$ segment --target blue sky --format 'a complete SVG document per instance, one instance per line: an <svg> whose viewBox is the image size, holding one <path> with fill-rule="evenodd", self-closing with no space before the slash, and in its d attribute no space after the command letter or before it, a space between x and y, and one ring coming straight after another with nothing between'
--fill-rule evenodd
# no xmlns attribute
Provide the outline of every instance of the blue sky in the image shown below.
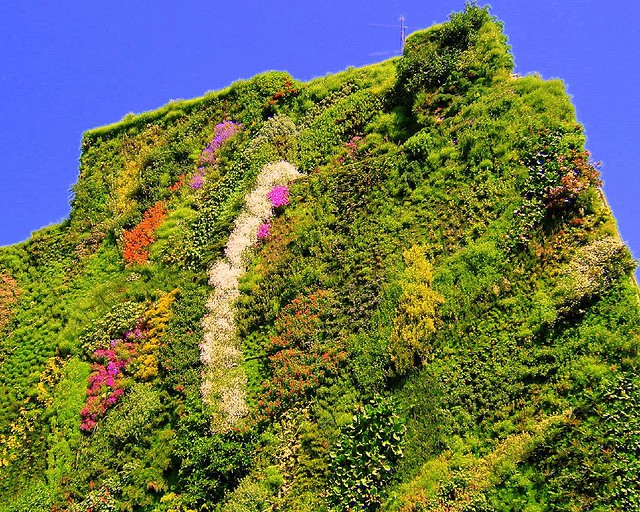
<svg viewBox="0 0 640 512"><path fill-rule="evenodd" d="M64 219L69 213L70 186L76 181L81 135L85 130L121 119L125 114L157 108L172 99L196 97L269 69L284 70L303 81L352 66L360 66L387 58L381 53L399 50L398 17L404 15L410 32L445 20L451 11L463 9L464 0L369 0L308 2L264 1L213 2L197 0L178 3L166 0L122 1L21 0L0 3L0 179L0 246L26 239L33 230ZM640 174L636 169L636 152L639 144L640 92L640 4L626 0L610 3L582 0L539 0L532 2L493 0L491 13L503 21L520 75L538 71L544 78L563 78L575 104L579 121L585 126L592 158L601 162L606 195L617 217L622 236L636 257L640 257Z"/></svg>

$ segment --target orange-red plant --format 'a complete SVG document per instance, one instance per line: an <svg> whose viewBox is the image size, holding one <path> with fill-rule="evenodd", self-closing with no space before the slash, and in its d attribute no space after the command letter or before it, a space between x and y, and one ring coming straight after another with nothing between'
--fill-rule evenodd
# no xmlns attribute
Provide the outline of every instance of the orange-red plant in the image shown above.
<svg viewBox="0 0 640 512"><path fill-rule="evenodd" d="M169 191L174 192L178 190L183 186L186 179L186 174L179 174L178 179L174 184L169 187L168 188Z"/></svg>
<svg viewBox="0 0 640 512"><path fill-rule="evenodd" d="M275 322L276 335L271 337L265 348L269 358L269 367L272 374L271 378L263 383L263 389L255 416L256 421L266 420L278 414L312 394L327 378L338 374L347 356L342 341L334 339L325 339L327 322L330 318L333 298L328 291L318 290L312 294L299 296L282 310Z"/></svg>
<svg viewBox="0 0 640 512"><path fill-rule="evenodd" d="M124 242L123 255L126 262L140 264L148 260L148 247L155 239L154 232L163 221L168 213L164 201L160 201L144 213L143 218L139 224L130 230L126 230L123 235Z"/></svg>

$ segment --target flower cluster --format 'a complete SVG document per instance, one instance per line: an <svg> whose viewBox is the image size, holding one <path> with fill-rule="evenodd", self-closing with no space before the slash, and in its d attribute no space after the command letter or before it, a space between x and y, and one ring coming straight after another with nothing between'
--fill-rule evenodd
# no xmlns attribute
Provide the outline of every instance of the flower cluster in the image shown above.
<svg viewBox="0 0 640 512"><path fill-rule="evenodd" d="M280 90L273 94L272 98L268 101L270 105L275 105L280 101L290 96L295 96L299 94L299 89L296 88L290 80L286 80L281 90Z"/></svg>
<svg viewBox="0 0 640 512"><path fill-rule="evenodd" d="M196 190L200 189L203 187L205 179L204 177L205 173L205 168L202 166L200 166L190 181L189 185L191 189Z"/></svg>
<svg viewBox="0 0 640 512"><path fill-rule="evenodd" d="M141 380L149 380L154 378L158 375L159 367L158 361L156 353L162 342L162 337L166 331L167 325L171 316L171 307L180 290L176 288L172 291L161 296L152 308L145 313L143 322L144 330L142 333L138 327L133 333L137 338L142 338L138 350L138 355L135 361L135 378Z"/></svg>
<svg viewBox="0 0 640 512"><path fill-rule="evenodd" d="M353 136L350 141L344 144L346 150L346 154L339 157L338 161L342 164L348 161L354 160L357 155L358 147L359 142L363 139L359 136Z"/></svg>
<svg viewBox="0 0 640 512"><path fill-rule="evenodd" d="M296 298L282 310L275 322L276 335L271 337L265 348L269 356L269 364L272 374L271 379L263 383L264 391L258 402L257 420L261 420L269 418L284 411L289 407L310 394L328 377L338 373L347 356L340 343L326 341L324 328L332 308L332 299L330 293L321 289L309 295Z"/></svg>
<svg viewBox="0 0 640 512"><path fill-rule="evenodd" d="M106 414L108 410L115 405L124 394L127 380L150 380L158 375L158 361L155 353L159 347L171 314L171 306L180 291L176 289L161 296L155 304L137 321L138 325L135 329L125 332L122 338L112 340L106 348L96 348L91 355L92 362L92 372L89 377L86 403L81 412L81 430L88 432L93 430L100 418Z"/></svg>
<svg viewBox="0 0 640 512"><path fill-rule="evenodd" d="M587 151L581 151L571 150L568 155L561 155L557 157L558 167L558 174L561 175L560 183L555 186L550 187L547 192L546 204L546 208L550 210L561 210L567 208L572 205L580 194L591 187L597 187L603 185L599 178L600 174L597 168L599 164L591 164L589 161L590 153Z"/></svg>
<svg viewBox="0 0 640 512"><path fill-rule="evenodd" d="M184 182L186 178L186 174L180 174L178 177L178 181L177 181L167 189L171 192L174 192L180 189L184 184Z"/></svg>
<svg viewBox="0 0 640 512"><path fill-rule="evenodd" d="M166 204L162 201L160 201L144 213L142 221L132 229L124 231L123 238L124 242L123 255L126 262L140 264L145 262L148 257L148 246L155 241L154 232L164 220L167 214Z"/></svg>
<svg viewBox="0 0 640 512"><path fill-rule="evenodd" d="M217 432L225 432L234 427L238 420L246 415L245 391L247 379L242 364L242 353L239 347L236 329L234 304L240 295L238 284L240 278L246 269L245 252L256 243L260 234L268 237L270 226L268 220L273 214L273 205L268 199L268 194L276 185L292 181L302 176L293 165L283 161L264 166L257 178L255 188L245 196L245 206L236 219L224 251L224 258L215 263L209 270L209 284L215 288L206 304L208 312L202 320L203 340L199 347L201 352L201 360L205 368L201 390L205 402L212 407L212 429Z"/></svg>
<svg viewBox="0 0 640 512"><path fill-rule="evenodd" d="M285 185L276 185L278 186L273 186L266 196L270 204L271 209L275 208L276 209L281 208L290 204L289 195L289 188ZM271 234L271 224L269 220L266 220L258 226L256 236L259 241L269 238ZM262 217L268 219L273 215L273 211L270 211Z"/></svg>
<svg viewBox="0 0 640 512"><path fill-rule="evenodd" d="M82 421L80 429L87 432L93 430L97 424L98 419L106 414L107 410L115 405L124 393L124 376L123 371L136 355L136 345L130 339L141 336L140 331L126 334L130 335L124 339L113 340L108 349L99 349L94 352L93 357L92 372L89 377L86 403L81 412Z"/></svg>
<svg viewBox="0 0 640 512"><path fill-rule="evenodd" d="M257 231L257 237L260 241L261 240L268 238L270 235L270 231L271 227L270 222L265 222L261 224L260 224Z"/></svg>
<svg viewBox="0 0 640 512"><path fill-rule="evenodd" d="M214 136L210 142L201 153L200 162L201 165L212 165L216 163L216 159L215 154L216 150L220 148L224 142L230 138L236 133L241 130L242 126L240 123L236 123L232 121L225 121L214 126Z"/></svg>
<svg viewBox="0 0 640 512"><path fill-rule="evenodd" d="M289 204L289 190L287 186L282 185L274 187L269 193L268 197L272 204L274 208L278 208Z"/></svg>

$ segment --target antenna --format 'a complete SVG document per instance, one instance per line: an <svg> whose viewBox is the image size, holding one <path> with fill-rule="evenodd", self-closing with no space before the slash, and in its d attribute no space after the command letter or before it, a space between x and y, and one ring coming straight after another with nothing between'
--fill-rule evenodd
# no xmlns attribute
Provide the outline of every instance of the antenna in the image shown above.
<svg viewBox="0 0 640 512"><path fill-rule="evenodd" d="M399 17L400 37L400 51L390 51L370 53L369 56L377 56L395 54L402 54L403 52L406 39L406 31L408 27L405 24L406 19L404 15ZM397 28L397 25L371 24L368 26L379 28Z"/></svg>

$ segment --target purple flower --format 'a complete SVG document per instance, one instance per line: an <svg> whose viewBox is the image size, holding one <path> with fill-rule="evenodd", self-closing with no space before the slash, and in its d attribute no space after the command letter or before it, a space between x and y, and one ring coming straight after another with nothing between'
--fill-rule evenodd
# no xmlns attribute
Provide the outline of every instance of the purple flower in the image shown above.
<svg viewBox="0 0 640 512"><path fill-rule="evenodd" d="M212 148L208 146L208 147L203 150L200 157L200 164L205 165L211 165L215 163L216 159Z"/></svg>
<svg viewBox="0 0 640 512"><path fill-rule="evenodd" d="M258 239L261 240L268 238L270 235L270 223L268 222L264 222L266 223L263 223L258 227L257 236Z"/></svg>
<svg viewBox="0 0 640 512"><path fill-rule="evenodd" d="M284 186L276 186L268 193L268 197L274 207L277 208L283 206L287 206L289 203L289 191L288 187Z"/></svg>
<svg viewBox="0 0 640 512"><path fill-rule="evenodd" d="M190 185L191 189L195 190L200 189L203 187L204 181L204 177L200 174L195 174L191 180L190 181Z"/></svg>
<svg viewBox="0 0 640 512"><path fill-rule="evenodd" d="M213 151L217 150L223 143L241 129L241 124L230 121L224 121L224 122L217 124L214 129L214 137L209 146Z"/></svg>
<svg viewBox="0 0 640 512"><path fill-rule="evenodd" d="M214 136L207 146L202 152L200 158L200 165L214 165L216 161L215 151L221 147L223 143L236 133L242 128L241 124L230 121L225 121L214 126Z"/></svg>

